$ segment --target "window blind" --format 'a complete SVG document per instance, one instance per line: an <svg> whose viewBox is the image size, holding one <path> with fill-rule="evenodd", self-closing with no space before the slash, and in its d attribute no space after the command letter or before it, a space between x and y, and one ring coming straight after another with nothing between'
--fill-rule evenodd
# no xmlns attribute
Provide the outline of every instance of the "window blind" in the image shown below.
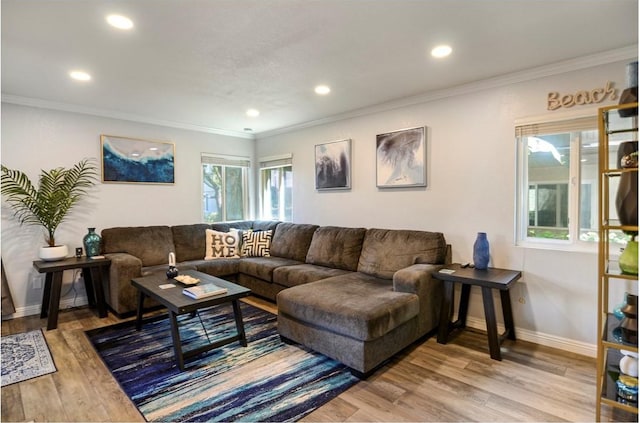
<svg viewBox="0 0 640 423"><path fill-rule="evenodd" d="M598 123L597 116L592 116L549 122L545 122L516 126L515 133L517 137L530 136L536 136L548 134L565 133L570 132L583 131L587 128L598 128Z"/></svg>
<svg viewBox="0 0 640 423"><path fill-rule="evenodd" d="M201 163L203 164L220 165L242 167L250 167L250 159L245 157L226 156L203 153L201 155Z"/></svg>
<svg viewBox="0 0 640 423"><path fill-rule="evenodd" d="M275 167L280 167L290 165L292 164L292 154L288 154L280 156L270 157L261 158L259 161L259 165L260 169L270 168Z"/></svg>

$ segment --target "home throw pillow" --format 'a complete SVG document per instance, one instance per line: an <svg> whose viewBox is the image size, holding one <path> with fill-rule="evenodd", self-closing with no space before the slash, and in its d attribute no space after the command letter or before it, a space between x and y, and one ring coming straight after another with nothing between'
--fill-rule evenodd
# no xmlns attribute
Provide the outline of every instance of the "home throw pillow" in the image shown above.
<svg viewBox="0 0 640 423"><path fill-rule="evenodd" d="M220 258L234 258L239 257L239 241L240 237L237 230L232 230L229 232L222 232L206 229L206 254L204 259L208 260Z"/></svg>
<svg viewBox="0 0 640 423"><path fill-rule="evenodd" d="M270 246L272 235L272 230L265 231L245 231L242 236L243 238L242 255L249 257L270 257Z"/></svg>

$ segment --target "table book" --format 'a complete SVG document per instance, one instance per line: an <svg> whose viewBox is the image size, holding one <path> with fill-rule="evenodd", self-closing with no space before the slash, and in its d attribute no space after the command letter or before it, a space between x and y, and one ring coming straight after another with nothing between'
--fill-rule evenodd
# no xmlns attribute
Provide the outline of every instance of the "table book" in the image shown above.
<svg viewBox="0 0 640 423"><path fill-rule="evenodd" d="M211 296L219 295L223 294L227 292L227 288L220 287L214 284L204 284L183 289L183 294L188 296L194 299L199 299Z"/></svg>

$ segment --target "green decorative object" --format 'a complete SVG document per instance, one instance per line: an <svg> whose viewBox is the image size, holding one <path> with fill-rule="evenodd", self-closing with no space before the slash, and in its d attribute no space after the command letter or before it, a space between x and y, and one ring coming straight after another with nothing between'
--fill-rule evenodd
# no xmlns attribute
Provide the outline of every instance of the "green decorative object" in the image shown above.
<svg viewBox="0 0 640 423"><path fill-rule="evenodd" d="M41 225L45 230L45 241L48 247L40 249L40 257L44 260L53 260L65 258L67 251L67 246L57 246L55 239L55 232L58 227L65 219L72 208L86 195L97 180L97 169L93 161L85 159L68 169L61 167L46 171L42 169L39 179L39 186L36 188L24 172L1 166L1 192L7 203L14 211L14 215L20 224ZM61 249L63 254L52 254L49 250Z"/></svg>
<svg viewBox="0 0 640 423"><path fill-rule="evenodd" d="M95 228L88 228L88 233L84 236L83 241L84 246L87 257L92 257L100 255L100 251L101 237L95 232Z"/></svg>
<svg viewBox="0 0 640 423"><path fill-rule="evenodd" d="M634 240L630 240L627 244L619 258L619 265L621 270L625 273L637 275L638 273L638 242Z"/></svg>

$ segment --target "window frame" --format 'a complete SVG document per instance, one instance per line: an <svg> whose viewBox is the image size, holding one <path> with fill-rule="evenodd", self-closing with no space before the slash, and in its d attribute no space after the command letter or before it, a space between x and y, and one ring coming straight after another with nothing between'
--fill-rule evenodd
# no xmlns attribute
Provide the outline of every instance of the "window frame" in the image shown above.
<svg viewBox="0 0 640 423"><path fill-rule="evenodd" d="M201 184L200 183L201 192L200 215L203 223L214 223L247 220L250 215L249 204L250 189L249 184L251 169L251 161L249 157L223 155L219 154L202 152L201 155L200 172ZM221 166L222 188L220 192L222 199L220 208L222 216L222 220L214 222L208 222L205 218L205 210L204 203L206 200L205 196L204 165ZM226 187L226 167L233 168L238 168L242 169L242 203L243 215L241 219L227 220Z"/></svg>
<svg viewBox="0 0 640 423"><path fill-rule="evenodd" d="M583 180L581 165L582 145L580 137L575 137L574 133L590 131L598 131L597 116L597 108L590 114L586 109L578 113L570 113L553 116L544 116L517 120L515 124L516 160L516 180L514 226L514 242L516 246L531 248L551 249L558 250L597 252L597 242L581 240L581 204L582 186L587 185L591 186L591 198L598 193L598 181L590 177ZM538 185L546 183L558 185L567 183L568 189L568 227L569 235L567 240L528 236L529 216L528 205L529 185ZM528 175L528 147L525 141L526 131L520 131L524 127L535 130L538 125L541 129L538 135L546 135L568 133L572 134L569 143L569 178L565 181L551 180L543 182L530 182ZM591 213L598 213L591 202Z"/></svg>
<svg viewBox="0 0 640 423"><path fill-rule="evenodd" d="M258 213L261 219L274 219L271 215L267 216L264 209L265 205L264 191L263 187L265 182L263 172L265 170L290 167L292 177L293 179L293 166L292 153L261 158L258 160L259 164L258 175L259 208ZM290 221L293 221L293 191L291 194L291 212ZM286 221L286 216L281 213L277 220ZM286 197L284 198L285 204L281 209L286 210ZM283 187L285 182L284 173L283 171Z"/></svg>

